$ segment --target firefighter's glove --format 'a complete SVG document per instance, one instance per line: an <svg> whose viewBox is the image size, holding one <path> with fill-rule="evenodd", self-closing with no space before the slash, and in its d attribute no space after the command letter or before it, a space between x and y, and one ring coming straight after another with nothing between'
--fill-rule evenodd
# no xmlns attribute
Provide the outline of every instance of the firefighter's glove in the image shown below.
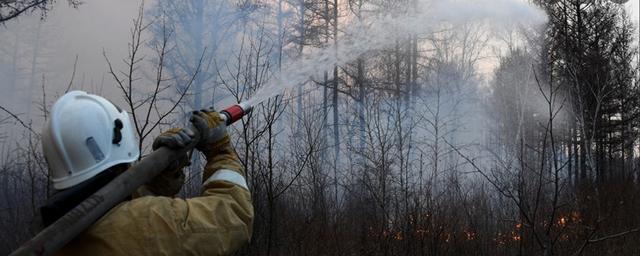
<svg viewBox="0 0 640 256"><path fill-rule="evenodd" d="M195 137L195 133L189 129L175 128L168 130L157 137L154 141L152 145L153 151L161 147L167 147L173 149L178 150L185 147L191 143Z"/></svg>
<svg viewBox="0 0 640 256"><path fill-rule="evenodd" d="M189 155L185 153L171 164L160 174L147 183L145 188L155 195L164 196L173 196L178 194L184 182L185 176L182 168L189 165ZM179 150L185 147L192 142L195 136L194 132L188 129L174 128L163 133L154 140L152 147L155 150L161 147L167 147L175 150Z"/></svg>
<svg viewBox="0 0 640 256"><path fill-rule="evenodd" d="M211 108L194 112L191 119L193 126L202 134L201 139L197 145L196 148L202 152L206 158L207 162L203 174L203 180L205 180L205 187L210 177L216 172L220 170L229 170L237 172L244 177L245 173L240 161L231 144L229 135L226 130L226 125L218 112Z"/></svg>
<svg viewBox="0 0 640 256"><path fill-rule="evenodd" d="M212 108L194 111L190 120L196 130L197 129L200 135L200 139L195 148L201 151L208 158L222 150L226 149L230 144L230 140L226 130L226 126L219 113Z"/></svg>

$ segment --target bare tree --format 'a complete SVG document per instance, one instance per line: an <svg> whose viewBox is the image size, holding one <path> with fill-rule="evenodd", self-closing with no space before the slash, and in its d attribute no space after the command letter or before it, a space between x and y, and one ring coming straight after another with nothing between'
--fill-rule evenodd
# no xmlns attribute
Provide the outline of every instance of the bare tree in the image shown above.
<svg viewBox="0 0 640 256"><path fill-rule="evenodd" d="M155 74L153 86L138 85L141 79L140 69L146 56L142 52L142 48L145 44L144 33L149 28L151 23L147 23L144 18L144 5L140 6L137 18L133 22L133 27L131 31L131 41L129 45L129 56L123 60L128 69L119 72L115 71L106 53L102 52L109 67L109 73L115 81L122 94L133 121L134 127L139 139L139 148L142 153L145 140L162 124L166 124L168 118L182 102L191 86L198 75L202 63L203 53L196 64L196 69L184 85L176 85L179 78L165 76L165 57L171 50L169 43L173 32L167 28L165 19L161 18L163 33L162 39L153 45L157 60L154 64L155 68ZM182 87L183 88L176 97L169 97L169 99L163 99L163 95L172 94L169 88ZM170 103L168 107L161 104L163 100Z"/></svg>
<svg viewBox="0 0 640 256"><path fill-rule="evenodd" d="M46 15L46 12L50 10L55 2L55 0L0 0L0 25L7 21L15 18L27 12L41 11L42 16ZM70 6L77 7L83 2L80 0L67 0Z"/></svg>

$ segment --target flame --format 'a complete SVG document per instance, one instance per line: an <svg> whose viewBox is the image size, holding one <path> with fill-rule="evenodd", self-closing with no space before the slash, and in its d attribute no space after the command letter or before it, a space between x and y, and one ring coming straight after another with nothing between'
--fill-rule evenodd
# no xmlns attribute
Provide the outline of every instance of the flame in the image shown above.
<svg viewBox="0 0 640 256"><path fill-rule="evenodd" d="M398 241L404 240L403 239L402 231L400 231L398 232L394 235L394 239Z"/></svg>
<svg viewBox="0 0 640 256"><path fill-rule="evenodd" d="M558 226L562 227L566 226L567 222L568 221L566 217L562 216L558 219Z"/></svg>
<svg viewBox="0 0 640 256"><path fill-rule="evenodd" d="M465 230L464 232L466 236L466 239L469 240L475 240L476 236L476 233L472 231L468 230Z"/></svg>

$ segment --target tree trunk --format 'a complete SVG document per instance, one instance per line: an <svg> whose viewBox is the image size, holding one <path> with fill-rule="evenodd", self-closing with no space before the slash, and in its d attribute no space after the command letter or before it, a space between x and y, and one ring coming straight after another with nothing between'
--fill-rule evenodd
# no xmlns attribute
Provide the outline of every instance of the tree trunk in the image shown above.
<svg viewBox="0 0 640 256"><path fill-rule="evenodd" d="M338 66L334 66L333 73L333 126L334 147L335 155L333 169L334 167L334 179L335 195L336 199L335 203L338 204L338 165L340 157L339 118L339 98L338 100L339 77ZM333 31L334 38L333 38L335 47L338 47L338 25L339 15L338 4L339 4L338 0L334 0L333 7L334 14Z"/></svg>

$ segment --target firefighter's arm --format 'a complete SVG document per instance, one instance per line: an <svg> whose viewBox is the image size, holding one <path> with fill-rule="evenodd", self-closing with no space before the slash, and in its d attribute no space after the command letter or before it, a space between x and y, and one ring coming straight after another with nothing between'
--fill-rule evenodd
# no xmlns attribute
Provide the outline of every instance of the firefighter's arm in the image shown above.
<svg viewBox="0 0 640 256"><path fill-rule="evenodd" d="M232 146L224 124L218 113L212 110L204 110L194 113L192 120L193 125L203 136L196 148L205 156L207 162L203 171L203 187L201 196L186 200L184 205L180 204L177 211L180 218L184 218L183 226L185 228L184 232L191 234L191 238L183 242L188 245L191 240L203 240L195 243L199 245L189 246L190 249L198 248L198 252L205 254L228 254L234 252L249 241L251 237L254 212L244 170ZM202 239L200 232L207 234L206 238Z"/></svg>
<svg viewBox="0 0 640 256"><path fill-rule="evenodd" d="M217 111L210 109L194 112L191 122L202 136L199 143L196 147L205 157L207 162L203 171L203 191L201 197L188 200L189 210L193 210L192 219L195 223L211 223L214 227L222 228L224 235L210 242L217 244L218 252L226 254L234 251L249 241L251 237L254 212L244 170L234 149L231 144L230 139L226 131L226 126ZM212 211L214 217L212 222L210 215ZM200 200L208 202L205 204Z"/></svg>

